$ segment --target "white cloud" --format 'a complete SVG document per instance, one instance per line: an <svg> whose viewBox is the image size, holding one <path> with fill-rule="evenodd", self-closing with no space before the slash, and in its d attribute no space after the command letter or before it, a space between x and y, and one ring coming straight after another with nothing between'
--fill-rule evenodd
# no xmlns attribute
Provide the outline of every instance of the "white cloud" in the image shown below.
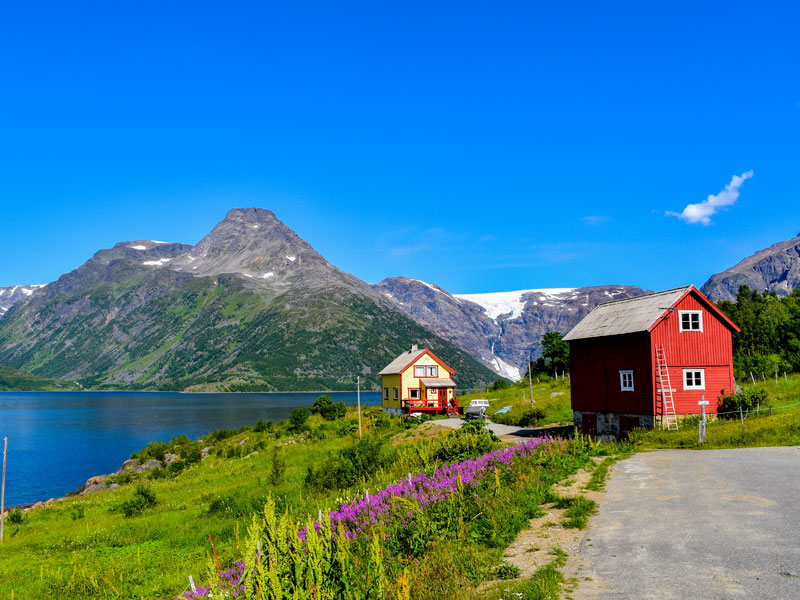
<svg viewBox="0 0 800 600"><path fill-rule="evenodd" d="M753 176L753 170L749 170L741 175L734 175L731 180L722 191L715 195L709 195L705 201L698 203L689 204L679 213L671 211L666 211L666 215L671 216L675 216L691 224L700 223L708 226L711 222L711 218L718 210L723 209L734 204L737 200L739 196L739 190L745 181Z"/></svg>

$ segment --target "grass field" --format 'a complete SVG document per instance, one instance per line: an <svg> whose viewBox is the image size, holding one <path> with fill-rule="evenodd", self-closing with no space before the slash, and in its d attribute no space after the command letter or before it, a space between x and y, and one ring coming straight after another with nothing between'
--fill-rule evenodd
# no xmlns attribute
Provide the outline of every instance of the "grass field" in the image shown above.
<svg viewBox="0 0 800 600"><path fill-rule="evenodd" d="M268 498L273 498L279 513L289 508L299 521L336 507L368 489L374 491L411 473L432 473L447 463L479 455L498 445L487 436L447 433L429 424L407 429L400 422L372 409L364 418L365 434L374 446L358 445L351 412L345 419L328 423L314 415L305 434L291 433L287 421L267 428L245 428L196 443L184 439L166 447L156 443L142 453L143 459L169 451L187 456L186 467L116 477L119 488L81 497L63 499L6 520L5 542L0 545L0 599L51 598L174 598L186 589L190 574L199 583L207 580L212 558L210 534L223 569L244 557L252 515L261 511ZM495 487L489 479L471 505L475 514L456 538L442 529L416 550L414 562L389 565L392 587L407 579L414 589L409 598L482 597L477 586L492 578L493 569L502 562L502 550L550 498L549 487L587 462L589 454L608 450L581 442L572 451L568 445L543 458L544 464L509 487ZM514 589L540 590L523 596L532 599L558 596L557 558L531 581L513 583ZM188 457L206 444L214 447L208 457L190 464ZM350 453L355 473L338 468L346 453ZM331 486L331 471L344 486ZM366 448L361 455L351 453L356 446ZM427 562L426 556L440 557Z"/></svg>
<svg viewBox="0 0 800 600"><path fill-rule="evenodd" d="M570 403L570 384L569 379L554 380L549 378L534 378L532 382L533 394L533 406L531 406L530 382L524 379L507 388L494 391L476 392L460 396L460 405L466 407L471 399L478 398L485 398L490 400L489 414L495 422L518 426L570 425L573 419ZM508 406L512 407L510 411L504 414L494 414L499 410Z"/></svg>

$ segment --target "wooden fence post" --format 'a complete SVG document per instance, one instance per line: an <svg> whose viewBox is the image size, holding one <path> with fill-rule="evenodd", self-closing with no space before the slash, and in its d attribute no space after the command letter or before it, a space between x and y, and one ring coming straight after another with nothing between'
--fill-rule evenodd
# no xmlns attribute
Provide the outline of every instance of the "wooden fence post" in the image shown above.
<svg viewBox="0 0 800 600"><path fill-rule="evenodd" d="M4 516L5 513L4 502L6 470L6 461L8 441L8 436L4 436L3 466L2 479L2 488L0 492L0 542L4 541L3 540Z"/></svg>

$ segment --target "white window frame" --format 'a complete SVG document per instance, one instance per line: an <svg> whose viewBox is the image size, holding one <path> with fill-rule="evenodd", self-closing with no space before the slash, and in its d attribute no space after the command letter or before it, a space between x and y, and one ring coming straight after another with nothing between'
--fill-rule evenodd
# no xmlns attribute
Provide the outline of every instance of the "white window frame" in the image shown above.
<svg viewBox="0 0 800 600"><path fill-rule="evenodd" d="M384 389L384 399L388 401L389 399L389 389L390 388L386 387Z"/></svg>
<svg viewBox="0 0 800 600"><path fill-rule="evenodd" d="M394 387L393 390L394 399L396 402L399 398L399 392L398 388Z"/></svg>
<svg viewBox="0 0 800 600"><path fill-rule="evenodd" d="M681 310L677 313L679 313L680 327L680 332L703 332L703 310ZM699 327L696 329L690 327L685 329L683 315L698 315L698 323ZM692 320L690 316L689 318L690 326Z"/></svg>
<svg viewBox="0 0 800 600"><path fill-rule="evenodd" d="M417 400L421 399L421 395L420 390L419 388L410 388L409 391L409 398L412 399Z"/></svg>
<svg viewBox="0 0 800 600"><path fill-rule="evenodd" d="M434 377L434 378L438 377L438 366L434 365L430 365L428 366L427 367L427 376L430 377Z"/></svg>
<svg viewBox="0 0 800 600"><path fill-rule="evenodd" d="M418 378L423 377L425 377L426 370L426 366L414 366L414 377Z"/></svg>
<svg viewBox="0 0 800 600"><path fill-rule="evenodd" d="M633 370L619 370L620 378L620 387L621 391L625 392L629 391L630 392L634 392L634 385ZM630 374L630 385L626 387L625 380L625 376Z"/></svg>
<svg viewBox="0 0 800 600"><path fill-rule="evenodd" d="M683 390L705 390L705 376L704 369L692 368L683 369ZM700 385L696 385L692 384L687 386L686 374L690 372L693 373L700 373Z"/></svg>

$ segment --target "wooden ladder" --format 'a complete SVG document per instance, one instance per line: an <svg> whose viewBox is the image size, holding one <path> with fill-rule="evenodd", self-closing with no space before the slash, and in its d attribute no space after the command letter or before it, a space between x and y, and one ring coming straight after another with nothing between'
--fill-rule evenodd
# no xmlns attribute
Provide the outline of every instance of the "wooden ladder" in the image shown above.
<svg viewBox="0 0 800 600"><path fill-rule="evenodd" d="M678 423L674 403L673 390L671 385L664 346L655 345L656 369L656 393L661 395L661 404L662 428L670 430L678 430Z"/></svg>

